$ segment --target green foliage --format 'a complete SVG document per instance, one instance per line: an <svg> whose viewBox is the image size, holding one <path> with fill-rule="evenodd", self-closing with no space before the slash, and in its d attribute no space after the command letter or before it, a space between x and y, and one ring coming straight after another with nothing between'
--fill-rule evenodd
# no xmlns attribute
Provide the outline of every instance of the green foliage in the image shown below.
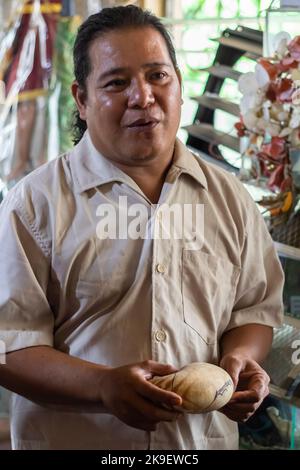
<svg viewBox="0 0 300 470"><path fill-rule="evenodd" d="M229 17L233 18L236 17L238 18L242 16L253 17L259 17L262 11L269 7L270 0L204 0L191 0L182 2L183 3L184 19L203 19L207 17L224 18Z"/></svg>
<svg viewBox="0 0 300 470"><path fill-rule="evenodd" d="M79 24L79 18L75 16L76 17L61 17L58 23L55 47L54 71L52 87L53 89L59 85L60 89L58 101L58 116L59 138L59 152L64 152L73 146L72 137L70 130L71 126L71 121L74 109L74 101L70 91L71 84L74 78L73 71L72 53L73 45Z"/></svg>

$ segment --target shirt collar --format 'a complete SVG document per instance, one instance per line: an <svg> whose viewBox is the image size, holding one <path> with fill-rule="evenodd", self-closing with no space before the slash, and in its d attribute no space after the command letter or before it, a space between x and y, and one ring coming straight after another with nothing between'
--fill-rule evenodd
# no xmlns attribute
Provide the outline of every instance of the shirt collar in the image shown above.
<svg viewBox="0 0 300 470"><path fill-rule="evenodd" d="M132 187L139 192L140 189L133 179L117 167L102 155L94 146L92 142L88 131L87 130L79 143L75 146L70 155L70 165L75 185L76 192L80 193L107 183L118 181L126 184ZM207 181L199 163L198 157L191 153L179 139L176 139L172 169L174 167L179 169L181 173L187 173L199 183L203 187L207 190Z"/></svg>
<svg viewBox="0 0 300 470"><path fill-rule="evenodd" d="M71 170L74 180L75 188L76 192L81 193L92 188L98 187L107 183L118 181L126 184L132 187L136 190L140 190L137 184L131 178L102 155L94 146L92 142L88 131L87 130L79 143L75 146L70 155L70 164Z"/></svg>
<svg viewBox="0 0 300 470"><path fill-rule="evenodd" d="M205 175L201 167L200 163L201 159L194 154L177 138L175 142L175 150L173 160L173 167L176 167L180 169L182 173L188 174L200 184L203 188L208 189L207 182Z"/></svg>

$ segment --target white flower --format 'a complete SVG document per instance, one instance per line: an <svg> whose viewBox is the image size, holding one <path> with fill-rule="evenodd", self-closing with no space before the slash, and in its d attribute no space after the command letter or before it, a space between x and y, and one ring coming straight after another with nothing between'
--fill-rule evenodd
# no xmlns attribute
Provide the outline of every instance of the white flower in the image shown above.
<svg viewBox="0 0 300 470"><path fill-rule="evenodd" d="M275 122L269 122L271 121L267 122L266 121L266 125L265 129L268 134L273 137L278 136L280 132L280 126L279 124Z"/></svg>
<svg viewBox="0 0 300 470"><path fill-rule="evenodd" d="M280 122L283 122L287 121L289 117L289 113L286 112L286 111L282 111L278 113L277 117Z"/></svg>
<svg viewBox="0 0 300 470"><path fill-rule="evenodd" d="M265 120L270 120L270 112L271 102L269 101L265 101L262 105L263 116Z"/></svg>
<svg viewBox="0 0 300 470"><path fill-rule="evenodd" d="M266 88L270 81L269 76L267 72L261 64L256 64L255 68L255 72L249 72L244 74L239 78L238 83L238 88L240 92L244 95L256 93L261 92L261 90Z"/></svg>
<svg viewBox="0 0 300 470"><path fill-rule="evenodd" d="M242 95L240 103L240 109L243 123L248 131L248 136L261 136L264 141L267 136L269 138L278 136L288 142L296 142L300 145L299 128L300 130L300 65L296 68L291 68L287 71L281 69L280 62L284 56L289 57L287 46L291 38L288 33L283 32L276 35L273 43L275 50L275 56L265 59L266 65L266 69L261 63L257 63L254 72L250 72L241 76L238 82L238 87ZM280 81L283 78L292 79L294 91L292 98L292 102L280 102L280 86ZM266 96L270 83L273 83L273 91L276 95L274 102L271 102ZM271 79L267 70L270 65Z"/></svg>
<svg viewBox="0 0 300 470"><path fill-rule="evenodd" d="M260 132L261 131L265 132L266 128L270 123L263 118L259 118L257 122L257 130L258 128Z"/></svg>
<svg viewBox="0 0 300 470"><path fill-rule="evenodd" d="M290 43L291 38L290 34L284 31L282 31L275 35L273 39L272 44L274 52L278 54L279 56L283 57L287 51L287 45L289 41Z"/></svg>
<svg viewBox="0 0 300 470"><path fill-rule="evenodd" d="M239 78L238 83L238 88L240 92L244 95L255 93L259 87L258 84L255 73L253 72L249 72L244 74Z"/></svg>
<svg viewBox="0 0 300 470"><path fill-rule="evenodd" d="M244 115L248 113L251 110L256 108L256 96L253 94L246 94L241 98L240 105L241 114Z"/></svg>
<svg viewBox="0 0 300 470"><path fill-rule="evenodd" d="M243 115L243 120L245 125L248 129L252 129L255 128L257 123L258 119L254 111L252 110L250 110L244 114Z"/></svg>
<svg viewBox="0 0 300 470"><path fill-rule="evenodd" d="M289 128L290 126L293 130L294 129L300 126L300 115L299 111L297 112L293 112L292 116L289 123Z"/></svg>
<svg viewBox="0 0 300 470"><path fill-rule="evenodd" d="M249 72L241 76L238 82L238 86L239 90L243 95L240 102L240 109L243 116L247 115L251 110L259 110L263 103L265 98L264 89L267 87L270 80L268 74L260 64L257 64L255 72ZM251 128L246 122L253 122L254 117L251 113L250 115L246 117L246 121L244 120L246 127Z"/></svg>
<svg viewBox="0 0 300 470"><path fill-rule="evenodd" d="M268 74L266 70L262 65L258 63L255 67L255 77L257 84L257 88L264 88L269 84L270 80L269 74Z"/></svg>
<svg viewBox="0 0 300 470"><path fill-rule="evenodd" d="M284 128L279 134L279 137L283 138L286 137L292 133L292 129L289 127Z"/></svg>

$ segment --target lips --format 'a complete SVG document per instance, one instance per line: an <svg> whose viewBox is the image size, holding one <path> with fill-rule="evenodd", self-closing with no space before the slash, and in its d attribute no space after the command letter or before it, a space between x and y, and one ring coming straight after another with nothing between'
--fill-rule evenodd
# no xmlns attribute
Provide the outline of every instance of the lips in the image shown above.
<svg viewBox="0 0 300 470"><path fill-rule="evenodd" d="M138 119L132 122L126 126L127 128L132 129L150 129L156 126L159 121L157 119L151 118L149 119Z"/></svg>

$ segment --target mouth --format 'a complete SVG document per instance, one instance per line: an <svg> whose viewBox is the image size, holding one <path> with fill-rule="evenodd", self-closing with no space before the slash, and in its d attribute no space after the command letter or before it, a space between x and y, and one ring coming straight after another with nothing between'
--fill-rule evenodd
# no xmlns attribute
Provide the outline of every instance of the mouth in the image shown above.
<svg viewBox="0 0 300 470"><path fill-rule="evenodd" d="M143 119L139 119L135 121L126 126L128 129L137 131L150 130L157 126L159 122L158 120L153 119L149 120Z"/></svg>

